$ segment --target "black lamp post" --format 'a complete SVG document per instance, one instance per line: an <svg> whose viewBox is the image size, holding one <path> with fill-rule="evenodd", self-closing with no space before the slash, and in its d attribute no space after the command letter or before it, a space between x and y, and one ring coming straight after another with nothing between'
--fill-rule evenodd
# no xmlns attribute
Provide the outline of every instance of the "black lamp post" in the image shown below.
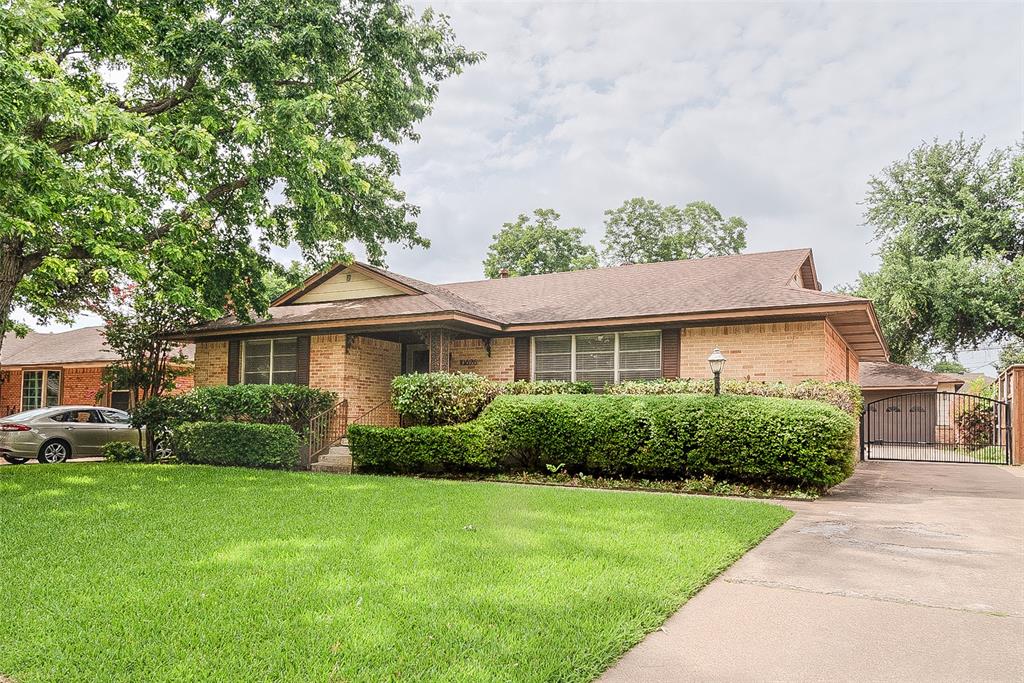
<svg viewBox="0 0 1024 683"><path fill-rule="evenodd" d="M721 352L717 346L708 358L709 364L714 375L714 396L720 396L720 376L726 360L725 356Z"/></svg>

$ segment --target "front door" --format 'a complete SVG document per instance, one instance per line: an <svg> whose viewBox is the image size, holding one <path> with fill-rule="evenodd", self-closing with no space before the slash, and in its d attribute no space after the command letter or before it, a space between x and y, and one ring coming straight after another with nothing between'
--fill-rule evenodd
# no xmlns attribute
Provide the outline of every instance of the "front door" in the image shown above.
<svg viewBox="0 0 1024 683"><path fill-rule="evenodd" d="M429 372L429 350L426 344L408 344L406 347L406 359L405 374L418 373L425 373Z"/></svg>

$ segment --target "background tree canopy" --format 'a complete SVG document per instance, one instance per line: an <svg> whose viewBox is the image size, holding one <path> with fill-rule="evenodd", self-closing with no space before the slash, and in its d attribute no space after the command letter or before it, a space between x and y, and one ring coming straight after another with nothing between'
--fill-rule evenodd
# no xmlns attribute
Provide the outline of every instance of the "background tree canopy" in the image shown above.
<svg viewBox="0 0 1024 683"><path fill-rule="evenodd" d="M230 301L240 314L266 307L267 292L261 276L270 246L296 243L309 262L321 263L346 257L345 242L361 241L371 262L381 262L386 244L425 245L414 221L417 212L394 182L400 166L393 147L416 136L414 126L429 112L440 82L481 58L457 44L445 17L427 11L420 15L394 1L282 0L122 0L118 2L11 0L0 8L0 324L7 328L12 305L21 305L41 319L74 315L87 297L99 298L115 279L147 280L147 263L160 264L160 285L172 302L205 305L207 315L218 315Z"/></svg>
<svg viewBox="0 0 1024 683"><path fill-rule="evenodd" d="M740 253L746 246L746 222L740 217L723 218L722 214L712 205L704 201L691 202L681 209L674 205L664 206L648 199L637 197L626 201L622 206L605 212L605 235L602 241L602 260L609 265L668 261Z"/></svg>
<svg viewBox="0 0 1024 683"><path fill-rule="evenodd" d="M681 209L673 205L663 206L649 199L638 197L627 201L620 207L606 211L602 258L606 265L658 262L738 253L746 247L746 222L738 217L723 218L720 212L708 202L691 202ZM561 216L552 209L536 209L533 220L523 213L513 223L505 223L501 231L495 235L484 262L485 276L492 278L498 277L502 268L508 268L510 275L525 275L595 268L599 266L596 248L583 242L585 231L581 228L558 228L557 223Z"/></svg>
<svg viewBox="0 0 1024 683"><path fill-rule="evenodd" d="M584 230L578 227L560 228L557 224L561 215L552 209L536 209L533 213L533 219L521 213L515 221L503 224L502 229L496 234L483 263L485 276L489 278L499 278L502 269L507 269L511 276L532 275L594 268L598 266L595 247L583 243Z"/></svg>
<svg viewBox="0 0 1024 683"><path fill-rule="evenodd" d="M937 352L952 354L984 344L1024 336L1024 148L1020 145L983 154L983 140L971 141L961 136L951 142L923 144L870 180L866 203L866 220L880 246L881 268L875 273L862 273L852 292L873 299L895 363L925 362Z"/></svg>

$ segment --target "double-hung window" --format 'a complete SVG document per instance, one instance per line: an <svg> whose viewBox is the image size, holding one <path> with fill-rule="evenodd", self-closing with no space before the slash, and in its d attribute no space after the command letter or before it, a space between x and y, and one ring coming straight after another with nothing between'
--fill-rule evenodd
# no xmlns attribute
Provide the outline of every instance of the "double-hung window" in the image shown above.
<svg viewBox="0 0 1024 683"><path fill-rule="evenodd" d="M661 331L650 331L593 333L586 334L533 337L533 379L543 381L587 381L599 389L606 385L628 380L661 378Z"/></svg>
<svg viewBox="0 0 1024 683"><path fill-rule="evenodd" d="M45 407L52 407L60 404L61 383L61 372L57 370L42 370L38 371L23 371L22 402L22 411Z"/></svg>
<svg viewBox="0 0 1024 683"><path fill-rule="evenodd" d="M295 383L297 376L297 340L293 337L289 338L254 340L248 340L243 343L242 364L242 381L246 384L274 384Z"/></svg>

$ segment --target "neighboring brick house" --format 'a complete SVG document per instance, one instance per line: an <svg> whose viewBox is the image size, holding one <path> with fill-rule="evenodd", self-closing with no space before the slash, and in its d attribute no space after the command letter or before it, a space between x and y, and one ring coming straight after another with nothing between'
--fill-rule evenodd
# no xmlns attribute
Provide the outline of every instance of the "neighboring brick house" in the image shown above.
<svg viewBox="0 0 1024 683"><path fill-rule="evenodd" d="M95 326L58 333L30 332L22 339L11 333L6 334L0 354L0 414L7 415L37 407L57 405L102 405L125 409L128 405L128 390L103 383L103 371L119 357L106 346L101 327ZM187 390L193 386L191 374L177 379L177 390ZM193 355L193 347L187 344L183 349L186 358Z"/></svg>
<svg viewBox="0 0 1024 683"><path fill-rule="evenodd" d="M728 357L723 377L794 383L805 379L858 381L861 361L885 361L889 355L870 300L820 291L811 251L806 249L625 266L534 276L434 285L359 263L334 266L275 300L267 317L244 324L229 316L196 328L181 338L195 342L196 385L291 382L332 390L349 401L349 420L374 411L385 417L392 378L401 373L445 370L475 372L495 379L588 380L598 387L623 380L710 376L706 358L716 346Z"/></svg>

